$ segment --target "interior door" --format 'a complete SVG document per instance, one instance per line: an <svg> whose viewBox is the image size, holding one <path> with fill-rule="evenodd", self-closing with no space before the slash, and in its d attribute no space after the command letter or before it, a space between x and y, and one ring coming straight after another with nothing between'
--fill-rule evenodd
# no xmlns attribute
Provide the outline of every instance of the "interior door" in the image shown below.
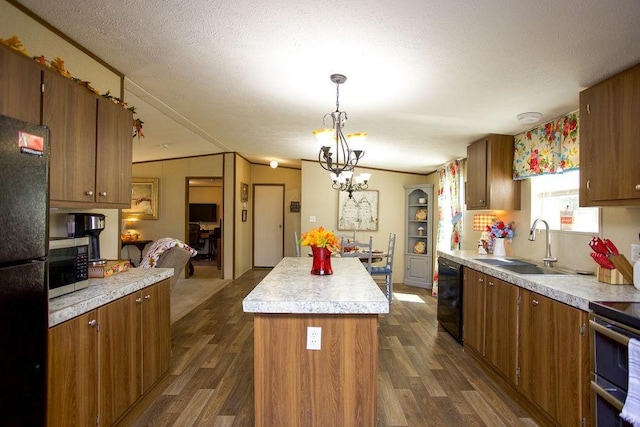
<svg viewBox="0 0 640 427"><path fill-rule="evenodd" d="M254 185L253 238L253 261L254 267L274 267L284 256L284 185Z"/></svg>

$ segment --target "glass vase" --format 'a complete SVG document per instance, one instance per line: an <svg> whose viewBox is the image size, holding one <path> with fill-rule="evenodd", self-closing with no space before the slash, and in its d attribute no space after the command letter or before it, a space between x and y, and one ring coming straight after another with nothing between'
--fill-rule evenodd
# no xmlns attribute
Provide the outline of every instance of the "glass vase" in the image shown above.
<svg viewBox="0 0 640 427"><path fill-rule="evenodd" d="M311 246L313 262L312 267L311 274L320 275L329 275L333 274L331 266L331 252L329 249L315 246Z"/></svg>

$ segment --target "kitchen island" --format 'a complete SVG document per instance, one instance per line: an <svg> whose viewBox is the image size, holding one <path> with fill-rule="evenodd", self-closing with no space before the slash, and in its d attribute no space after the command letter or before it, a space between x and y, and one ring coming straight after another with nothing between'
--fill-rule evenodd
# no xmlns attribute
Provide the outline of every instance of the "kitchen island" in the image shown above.
<svg viewBox="0 0 640 427"><path fill-rule="evenodd" d="M332 258L333 276L316 276L310 274L312 258L297 257L283 259L243 301L244 312L254 312L255 425L349 425L372 426L376 424L376 416L378 340L377 334L378 314L389 313L389 301L357 258ZM320 327L319 334L308 337L308 327ZM319 344L319 350L308 349L308 344Z"/></svg>

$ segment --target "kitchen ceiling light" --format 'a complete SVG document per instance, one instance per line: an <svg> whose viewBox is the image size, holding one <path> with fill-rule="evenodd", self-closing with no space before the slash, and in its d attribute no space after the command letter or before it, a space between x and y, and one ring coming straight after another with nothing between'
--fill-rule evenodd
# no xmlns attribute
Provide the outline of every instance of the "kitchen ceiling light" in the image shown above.
<svg viewBox="0 0 640 427"><path fill-rule="evenodd" d="M270 163L270 167L274 169L278 167L278 162L275 160L271 160Z"/></svg>
<svg viewBox="0 0 640 427"><path fill-rule="evenodd" d="M526 112L517 115L517 118L520 123L529 124L537 123L541 118L543 114L536 112Z"/></svg>
<svg viewBox="0 0 640 427"><path fill-rule="evenodd" d="M339 111L339 86L347 80L346 76L339 74L332 74L329 79L336 84L336 111L326 114L323 118L324 129L320 129L312 132L323 144L319 152L318 161L325 170L329 171L334 175L333 180L335 182L339 179L340 175L344 172L352 171L365 153L361 150L356 150L349 147L348 141L362 141L367 138L367 133L356 133L344 136L342 129L347 120L347 113ZM331 117L332 121L331 128L327 124L327 117ZM335 155L331 150L335 146Z"/></svg>

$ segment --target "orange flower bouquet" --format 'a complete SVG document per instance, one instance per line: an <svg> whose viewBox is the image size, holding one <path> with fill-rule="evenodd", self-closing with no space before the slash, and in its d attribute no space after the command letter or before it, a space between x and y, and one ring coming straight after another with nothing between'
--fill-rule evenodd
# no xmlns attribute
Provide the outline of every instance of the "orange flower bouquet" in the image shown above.
<svg viewBox="0 0 640 427"><path fill-rule="evenodd" d="M331 260L331 253L340 250L340 245L337 238L333 232L327 231L322 227L312 229L311 232L303 233L299 243L303 246L311 246L313 259L311 274L318 275L332 275Z"/></svg>
<svg viewBox="0 0 640 427"><path fill-rule="evenodd" d="M299 243L303 246L314 246L327 249L331 252L335 252L340 251L340 245L338 240L334 233L330 231L326 231L322 226L314 229L306 233L303 233Z"/></svg>

